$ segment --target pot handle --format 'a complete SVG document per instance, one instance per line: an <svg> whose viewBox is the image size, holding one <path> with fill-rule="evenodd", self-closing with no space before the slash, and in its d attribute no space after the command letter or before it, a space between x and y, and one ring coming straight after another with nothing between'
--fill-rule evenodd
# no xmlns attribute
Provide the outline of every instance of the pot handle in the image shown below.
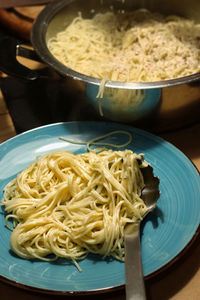
<svg viewBox="0 0 200 300"><path fill-rule="evenodd" d="M13 38L5 36L0 38L0 70L6 74L23 80L29 81L33 81L39 78L39 74L35 71L30 69L19 63L17 59L16 58L17 53L20 46L18 41ZM36 53L34 57L31 53L28 57L32 59L35 57L36 59ZM35 52L26 48L22 48L27 52L28 51L35 53Z"/></svg>

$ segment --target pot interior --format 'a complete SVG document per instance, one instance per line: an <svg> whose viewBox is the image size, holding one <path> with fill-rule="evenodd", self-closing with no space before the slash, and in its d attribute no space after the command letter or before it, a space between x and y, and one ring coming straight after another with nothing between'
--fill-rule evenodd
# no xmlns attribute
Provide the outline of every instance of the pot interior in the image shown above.
<svg viewBox="0 0 200 300"><path fill-rule="evenodd" d="M130 11L141 8L145 8L153 12L159 12L165 15L173 14L193 19L200 22L200 0L162 0L162 6L159 0L86 0L55 0L46 7L39 15L33 25L31 40L36 51L42 59L42 60L55 69L60 73L85 82L100 85L101 80L81 74L68 68L58 61L50 52L47 46L48 40L53 37L59 32L66 28L69 23L76 17L78 12L82 13L83 17L89 18L93 17L96 13L111 10L117 11L121 10ZM106 85L108 87L121 88L159 88L182 84L200 79L200 74L198 73L180 78L156 82L133 83L108 81Z"/></svg>

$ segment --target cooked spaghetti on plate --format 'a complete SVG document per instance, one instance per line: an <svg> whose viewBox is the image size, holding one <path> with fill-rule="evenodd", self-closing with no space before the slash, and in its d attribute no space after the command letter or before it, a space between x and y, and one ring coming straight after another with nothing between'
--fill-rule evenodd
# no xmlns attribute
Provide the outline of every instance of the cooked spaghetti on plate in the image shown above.
<svg viewBox="0 0 200 300"><path fill-rule="evenodd" d="M10 182L5 186L2 202L6 215L5 220L6 224L12 231L10 242L11 249L20 257L27 259L35 258L48 261L62 257L72 260L80 270L77 260L83 259L90 253L96 253L103 257L112 256L119 260L124 260L124 228L127 223L137 222L141 220L146 211L146 207L141 197L141 192L144 186L144 181L141 170L146 164L142 154L136 154L129 150L118 151L106 150L98 153L92 151L76 155L70 152L62 151L52 152L40 157L27 168L20 173ZM14 228L9 224L11 220Z"/></svg>

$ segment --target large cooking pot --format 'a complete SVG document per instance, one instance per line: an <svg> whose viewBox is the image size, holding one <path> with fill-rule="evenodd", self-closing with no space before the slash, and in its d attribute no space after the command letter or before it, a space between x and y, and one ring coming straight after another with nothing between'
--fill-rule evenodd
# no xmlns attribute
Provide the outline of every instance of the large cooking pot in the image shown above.
<svg viewBox="0 0 200 300"><path fill-rule="evenodd" d="M75 90L77 85L82 86L81 91L87 95L87 99L98 111L98 103L96 97L101 80L77 72L65 66L56 59L49 51L47 45L47 41L57 33L62 30L68 25L80 10L85 17L91 17L98 12L105 12L111 8L117 10L124 9L129 11L140 8L146 8L153 12L160 12L167 15L174 14L200 21L200 0L161 0L142 0L86 0L55 0L44 8L36 19L33 25L31 35L31 41L34 49L34 53L24 48L15 42L6 40L0 42L0 48L5 50L1 56L0 63L0 69L9 74L24 78L28 80L37 80L38 76L37 72L31 70L27 70L24 66L19 66L18 62L12 58L8 67L5 56L12 56L14 52L19 55L39 59L68 80L72 80ZM105 87L126 90L134 90L138 97L138 93L142 95L142 101L139 101L138 105L119 107L108 99L102 100L102 109L105 118L116 121L129 122L138 124L145 128L163 130L181 126L199 120L200 106L200 72L192 75L176 79L154 82L137 83L133 82L126 82L108 81ZM36 58L35 51L38 57Z"/></svg>

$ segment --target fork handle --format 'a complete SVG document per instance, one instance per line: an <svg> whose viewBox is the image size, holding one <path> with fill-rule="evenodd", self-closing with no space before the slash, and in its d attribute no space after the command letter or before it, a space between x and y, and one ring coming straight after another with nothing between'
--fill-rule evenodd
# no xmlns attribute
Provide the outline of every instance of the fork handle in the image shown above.
<svg viewBox="0 0 200 300"><path fill-rule="evenodd" d="M141 254L140 247L140 241L139 228L140 224L138 223L139 224L134 224L130 225L130 230L126 230L125 239L126 254L125 259L125 263L126 291L126 300L146 300L146 297L145 288L142 270Z"/></svg>

